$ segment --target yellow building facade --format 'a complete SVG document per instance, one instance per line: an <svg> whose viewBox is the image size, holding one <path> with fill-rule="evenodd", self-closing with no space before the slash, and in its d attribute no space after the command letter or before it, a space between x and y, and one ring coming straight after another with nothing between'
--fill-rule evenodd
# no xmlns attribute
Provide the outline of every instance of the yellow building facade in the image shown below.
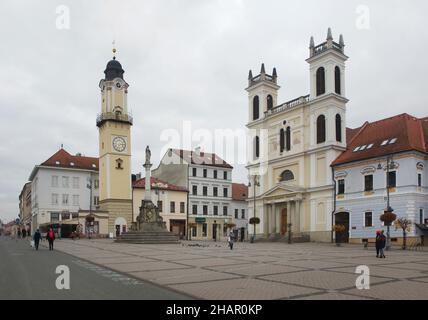
<svg viewBox="0 0 428 320"><path fill-rule="evenodd" d="M100 189L100 210L109 212L108 230L110 234L117 235L127 231L131 225L132 221L132 197L131 174L131 134L132 118L128 111L127 104L127 95L129 86L123 78L124 71L120 63L114 58L108 62L105 72L105 78L100 81L99 86L101 90L101 95L102 103L101 112L97 118L97 125L99 129L99 167Z"/></svg>

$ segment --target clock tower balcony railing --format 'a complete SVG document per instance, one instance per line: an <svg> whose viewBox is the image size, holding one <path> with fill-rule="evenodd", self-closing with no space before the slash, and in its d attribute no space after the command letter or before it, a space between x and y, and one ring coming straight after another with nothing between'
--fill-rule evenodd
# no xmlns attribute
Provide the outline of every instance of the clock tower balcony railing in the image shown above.
<svg viewBox="0 0 428 320"><path fill-rule="evenodd" d="M101 113L97 115L96 124L99 128L104 122L109 121L113 121L118 122L127 123L131 125L133 124L133 118L131 114L125 113L105 112L106 113Z"/></svg>

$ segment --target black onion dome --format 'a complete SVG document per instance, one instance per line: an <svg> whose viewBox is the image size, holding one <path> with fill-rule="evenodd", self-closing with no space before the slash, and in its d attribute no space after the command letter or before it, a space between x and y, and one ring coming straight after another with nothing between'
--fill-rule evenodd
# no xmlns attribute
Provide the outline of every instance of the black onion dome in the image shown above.
<svg viewBox="0 0 428 320"><path fill-rule="evenodd" d="M109 61L104 72L105 74L105 80L110 81L108 80L112 80L116 78L120 78L123 79L123 75L124 71L119 61L115 60L115 58L113 58L113 59Z"/></svg>

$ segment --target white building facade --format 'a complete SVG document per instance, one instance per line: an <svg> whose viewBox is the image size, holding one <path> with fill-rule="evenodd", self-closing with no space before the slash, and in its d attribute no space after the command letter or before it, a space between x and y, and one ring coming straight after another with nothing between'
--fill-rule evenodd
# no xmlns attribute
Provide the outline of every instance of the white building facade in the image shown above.
<svg viewBox="0 0 428 320"><path fill-rule="evenodd" d="M32 183L31 197L32 211L32 232L39 228L44 230L52 225L72 224L73 220L78 224L85 225L85 217L82 218L82 213L85 212L84 217L91 211L95 212L98 208L99 195L98 164L98 158L83 157L79 155L73 156L63 149L61 149L49 159L40 165L35 166L29 178ZM94 228L93 232L106 234L103 223L99 222L94 224ZM98 214L102 221L103 219L102 212Z"/></svg>
<svg viewBox="0 0 428 320"><path fill-rule="evenodd" d="M232 198L232 167L215 154L202 152L198 149L194 151L181 150L177 149L170 149L163 158L158 168L152 171L153 176L160 179L168 181L176 185L184 187L189 190L188 199L188 222L189 238L201 240L222 240L226 239L228 232L232 229L233 219L233 214L231 206Z"/></svg>
<svg viewBox="0 0 428 320"><path fill-rule="evenodd" d="M343 238L353 243L359 243L375 239L376 231L383 229L386 233L386 226L379 220L388 204L387 180L389 187L389 204L393 209L398 218L404 218L413 222L406 234L410 238L407 244L418 243L423 243L426 236L426 227L428 223L428 189L427 176L428 154L426 148L428 140L428 120L416 118L406 114L370 123L365 123L362 127L354 129L355 133L348 143L347 151L337 158L333 164L334 174L336 184L335 207L335 215L337 223L345 225L347 234ZM390 229L392 243L402 244L403 230L392 225Z"/></svg>

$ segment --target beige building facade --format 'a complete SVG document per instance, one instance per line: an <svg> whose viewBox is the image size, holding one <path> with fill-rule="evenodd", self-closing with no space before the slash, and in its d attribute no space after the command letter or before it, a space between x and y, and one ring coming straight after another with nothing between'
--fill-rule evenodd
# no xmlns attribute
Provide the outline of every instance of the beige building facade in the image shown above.
<svg viewBox="0 0 428 320"><path fill-rule="evenodd" d="M248 166L250 182L248 202L249 210L249 218L258 217L260 221L255 230L256 237L273 239L288 238L316 241L331 241L333 180L330 165L346 147L346 105L348 101L345 96L345 62L348 58L344 53L344 44L342 35L338 43L334 42L330 28L326 41L315 47L313 37L310 42L309 72L310 94L278 105L277 98L279 89L277 72L275 67L271 75L267 74L263 64L260 74L254 77L250 71L247 90L249 101L248 111L249 117L248 127L252 145ZM250 234L254 234L254 227L249 224Z"/></svg>
<svg viewBox="0 0 428 320"><path fill-rule="evenodd" d="M167 229L168 230L178 235L182 239L186 238L187 230L187 215L188 191L186 188L178 186L156 178L151 177L151 200L159 209L160 216L162 217ZM138 179L133 182L133 191L132 195L133 203L133 222L135 222L140 212L140 208L143 200L145 199L145 178Z"/></svg>

